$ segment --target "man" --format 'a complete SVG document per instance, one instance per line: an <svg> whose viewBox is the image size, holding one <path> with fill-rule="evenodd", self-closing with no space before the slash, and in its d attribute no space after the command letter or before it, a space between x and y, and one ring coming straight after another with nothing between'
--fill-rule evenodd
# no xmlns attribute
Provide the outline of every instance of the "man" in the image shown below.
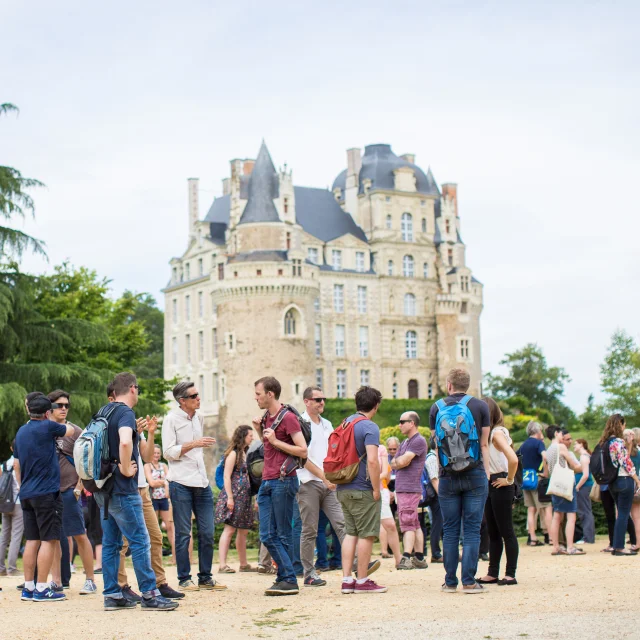
<svg viewBox="0 0 640 640"><path fill-rule="evenodd" d="M438 498L439 484L439 467L437 458L435 437L432 435L428 443L429 449L425 461L425 465L430 482L437 496L429 503L431 526L430 538L431 558L431 563L443 563L440 541L442 537L443 525L442 513L440 507Z"/></svg>
<svg viewBox="0 0 640 640"><path fill-rule="evenodd" d="M571 434L567 429L563 428L562 431L562 442L567 448L568 453L575 466L580 464L572 449L573 442ZM584 534L581 521L577 517L574 530L574 540L576 545L584 545ZM567 542L564 538L564 532L561 530L560 538L562 543ZM578 473L582 471L581 466L578 470L574 465L574 470ZM634 536L635 534L634 528L632 525L629 531L634 531Z"/></svg>
<svg viewBox="0 0 640 640"><path fill-rule="evenodd" d="M15 445L15 438L9 446L12 454L8 460L2 465L0 465L0 476L4 473L10 474L12 478L12 483L14 499L14 503L12 512L2 512L2 530L0 538L0 576L15 576L21 573L17 568L17 561L22 541L24 526L22 511L18 494L19 490L18 484L15 477L14 466L15 459L13 453ZM7 563L5 567L5 556L8 548Z"/></svg>
<svg viewBox="0 0 640 640"><path fill-rule="evenodd" d="M464 539L461 577L464 593L473 594L486 592L485 588L475 581L480 545L480 532L486 499L488 494L489 468L489 445L490 421L488 405L480 400L472 397L467 401L467 407L471 414L477 431L480 447L477 463L460 472L452 472L443 462L442 453L438 451L440 460L439 501L443 516L444 540L444 565L446 573L445 582L442 586L442 591L452 593L457 591L458 582L457 571L459 560L460 531L462 522ZM447 405L458 404L463 400L470 385L470 377L468 372L461 368L455 368L449 372L446 379L447 397L433 405L430 412L430 425L432 433L436 432L439 411Z"/></svg>
<svg viewBox="0 0 640 640"><path fill-rule="evenodd" d="M14 470L20 493L26 543L23 555L25 582L21 597L22 601L51 602L65 600L65 594L54 591L46 581L53 562L55 547L60 543L62 500L60 496L60 469L56 457L55 438L73 435L73 427L50 421L51 403L44 395L38 395L28 400L27 407L30 419L16 434L14 453ZM34 583L36 561L38 565L39 583Z"/></svg>
<svg viewBox="0 0 640 640"><path fill-rule="evenodd" d="M403 536L403 554L397 570L426 569L427 563L424 558L424 537L420 524L418 514L418 507L422 497L422 474L427 453L427 444L425 438L418 432L419 416L416 412L410 411L402 414L399 423L401 431L406 438L401 444L396 455L391 461L391 467L396 470L396 480L395 489L398 511L400 530Z"/></svg>
<svg viewBox="0 0 640 640"><path fill-rule="evenodd" d="M338 485L338 497L344 513L346 535L342 544L342 556L343 578L341 590L343 594L385 593L388 588L377 584L367 576L380 566L369 565L374 539L379 535L381 511L380 498L380 466L378 458L379 428L372 420L379 408L382 398L381 392L371 387L366 386L360 388L355 396L357 414L350 416L346 421L351 422L360 419L353 427L356 448L360 461L357 474L351 483ZM351 572L357 549L357 580L353 579Z"/></svg>
<svg viewBox="0 0 640 640"><path fill-rule="evenodd" d="M542 469L543 461L546 457L546 450L541 426L538 422L530 421L526 427L527 440L522 444L517 453L521 455L523 471L536 474ZM523 490L524 498L524 503L527 508L527 526L529 535L528 546L545 546L542 542L537 539L536 530L536 524L539 512L547 530L546 538L548 543L548 534L551 524L552 511L550 503L541 503L538 498L538 490L534 490Z"/></svg>
<svg viewBox="0 0 640 640"><path fill-rule="evenodd" d="M256 401L260 409L265 411L264 415L253 418L253 424L264 443L264 467L258 496L260 539L269 552L277 567L276 582L265 591L265 595L272 596L294 595L299 593L293 562L293 554L292 545L294 502L299 486L296 470L297 466L291 457L307 457L307 446L298 421L292 413L287 411L281 416L283 407L279 400L281 392L281 384L274 378L269 376L258 379L254 384ZM280 423L273 428L278 418Z"/></svg>
<svg viewBox="0 0 640 640"><path fill-rule="evenodd" d="M73 539L75 539L86 577L84 585L79 593L83 595L97 593L97 587L94 581L93 549L86 534L85 525L81 506L78 500L81 494L82 484L76 470L73 458L73 449L76 441L82 432L80 428L67 420L70 407L70 394L62 390L56 390L47 395L52 404L51 420L55 422L72 428L73 432L71 436L58 438L56 442L58 461L60 468L60 493L63 505L62 514L62 527L65 539L60 544L66 544L71 558L73 546ZM62 558L62 549L56 548L54 555L54 563L60 563Z"/></svg>
<svg viewBox="0 0 640 640"><path fill-rule="evenodd" d="M322 417L326 399L320 387L308 387L303 393L303 399L306 409L302 417L310 422L312 435L308 448L308 455L305 467L297 471L299 483L298 501L302 525L300 552L304 573L304 586L326 586L326 582L317 575L314 565L314 549L318 532L320 512L325 513L341 542L345 538L344 517L336 493L336 486L326 479L323 469L323 462L327 454L329 436L333 430L331 423Z"/></svg>
<svg viewBox="0 0 640 640"><path fill-rule="evenodd" d="M170 411L164 420L162 431L162 445L164 458L168 461L171 500L175 527L175 549L178 571L179 589L184 591L213 590L225 590L226 586L215 581L212 576L214 521L214 508L213 497L204 463L203 448L212 447L216 441L213 437L203 437L203 424L196 412L200 407L200 395L193 382L185 381L177 384L173 389L173 396L180 407ZM191 513L195 515L198 531L198 543L199 569L197 586L191 578L191 566L189 552L192 528Z"/></svg>
<svg viewBox="0 0 640 640"><path fill-rule="evenodd" d="M104 589L104 609L108 611L123 610L137 607L136 603L125 597L118 582L118 573L123 535L127 539L132 552L132 560L142 595L141 608L148 611L169 611L177 608L179 604L161 596L156 586L156 578L151 566L149 536L144 522L142 499L138 491L137 480L139 452L139 437L133 408L138 404L139 388L135 374L124 372L115 376L112 382L114 401L100 410L99 415L108 414L108 442L110 455L117 463L113 476L112 490L107 503L105 492L97 492L93 495L101 509L103 533L103 550L102 554ZM106 502L108 518L104 520Z"/></svg>

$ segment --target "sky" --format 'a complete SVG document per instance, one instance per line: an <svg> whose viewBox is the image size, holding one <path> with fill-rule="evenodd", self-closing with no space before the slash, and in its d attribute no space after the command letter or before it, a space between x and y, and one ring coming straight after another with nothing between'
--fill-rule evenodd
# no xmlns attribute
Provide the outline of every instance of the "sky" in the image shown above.
<svg viewBox="0 0 640 640"><path fill-rule="evenodd" d="M183 254L187 241L187 177L199 177L201 218L220 191L232 158L255 157L264 137L277 167L287 163L297 185L328 187L346 164L346 148L389 143L396 153L415 153L418 166L431 167L437 182L458 182L459 211L469 267L485 287L481 329L484 372L505 373L499 363L504 354L536 341L551 365L564 367L571 377L564 400L580 413L590 392L600 399L599 368L614 330L621 327L638 338L640 208L636 197L640 164L640 49L637 45L640 2L492 1L319 2L166 0L103 3L0 0L0 101L17 104L21 114L0 119L0 162L47 184L35 192L36 218L16 225L46 242L50 263L25 255L22 268L43 273L66 259L110 278L115 295L126 289L150 292L163 304L161 289L169 281L169 258Z"/></svg>

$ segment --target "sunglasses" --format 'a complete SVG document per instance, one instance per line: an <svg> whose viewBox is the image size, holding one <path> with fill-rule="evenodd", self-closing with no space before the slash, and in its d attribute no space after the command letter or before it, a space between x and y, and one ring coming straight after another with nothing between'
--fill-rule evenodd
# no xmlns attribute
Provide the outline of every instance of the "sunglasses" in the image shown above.
<svg viewBox="0 0 640 640"><path fill-rule="evenodd" d="M199 397L199 393L197 393L190 395L182 397L185 399L195 399Z"/></svg>
<svg viewBox="0 0 640 640"><path fill-rule="evenodd" d="M413 422L413 421L409 419L404 419L406 420L400 420L399 423L401 425L406 423Z"/></svg>
<svg viewBox="0 0 640 640"><path fill-rule="evenodd" d="M69 410L70 408L70 404L68 403L52 403L52 409L64 409Z"/></svg>
<svg viewBox="0 0 640 640"><path fill-rule="evenodd" d="M326 400L326 398L324 397L321 397L317 398L313 398L311 399L318 403L325 402Z"/></svg>

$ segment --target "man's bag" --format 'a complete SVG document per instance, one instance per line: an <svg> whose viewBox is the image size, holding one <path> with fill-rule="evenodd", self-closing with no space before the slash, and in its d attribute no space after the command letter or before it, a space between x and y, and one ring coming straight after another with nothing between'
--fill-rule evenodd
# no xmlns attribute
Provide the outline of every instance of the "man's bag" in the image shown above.
<svg viewBox="0 0 640 640"><path fill-rule="evenodd" d="M347 484L353 481L357 475L360 462L365 458L366 452L361 458L358 454L356 444L354 427L359 422L366 419L365 416L358 416L349 423L346 419L329 436L327 455L323 463L325 476L329 482L336 484Z"/></svg>
<svg viewBox="0 0 640 640"><path fill-rule="evenodd" d="M559 457L549 480L549 486L547 490L548 494L554 496L561 497L568 501L573 501L575 482L575 473L567 466L562 466Z"/></svg>
<svg viewBox="0 0 640 640"><path fill-rule="evenodd" d="M538 473L536 469L523 469L523 476L522 489L525 490L533 491L537 490L538 484Z"/></svg>
<svg viewBox="0 0 640 640"><path fill-rule="evenodd" d="M13 486L13 475L12 471L8 469L6 462L3 466L3 472L1 477L0 475L0 513L11 513L14 509L17 496L14 495Z"/></svg>
<svg viewBox="0 0 640 640"><path fill-rule="evenodd" d="M477 467L480 463L480 446L478 433L473 416L468 406L471 396L466 395L458 402L448 406L442 399L437 402L438 412L436 417L435 434L441 468L450 473L460 473L472 468Z"/></svg>
<svg viewBox="0 0 640 640"><path fill-rule="evenodd" d="M590 472L598 485L610 485L617 479L619 471L619 466L615 464L611 458L609 447L611 438L603 444L598 444L595 448L591 457L590 464Z"/></svg>

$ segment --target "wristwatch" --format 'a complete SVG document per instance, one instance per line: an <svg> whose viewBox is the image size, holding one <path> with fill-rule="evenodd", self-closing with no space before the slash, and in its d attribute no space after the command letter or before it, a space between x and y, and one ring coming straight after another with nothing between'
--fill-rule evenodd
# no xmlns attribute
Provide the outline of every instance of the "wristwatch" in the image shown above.
<svg viewBox="0 0 640 640"><path fill-rule="evenodd" d="M74 489L74 491L73 491L75 496L78 497L80 496L82 492L78 489Z"/></svg>

